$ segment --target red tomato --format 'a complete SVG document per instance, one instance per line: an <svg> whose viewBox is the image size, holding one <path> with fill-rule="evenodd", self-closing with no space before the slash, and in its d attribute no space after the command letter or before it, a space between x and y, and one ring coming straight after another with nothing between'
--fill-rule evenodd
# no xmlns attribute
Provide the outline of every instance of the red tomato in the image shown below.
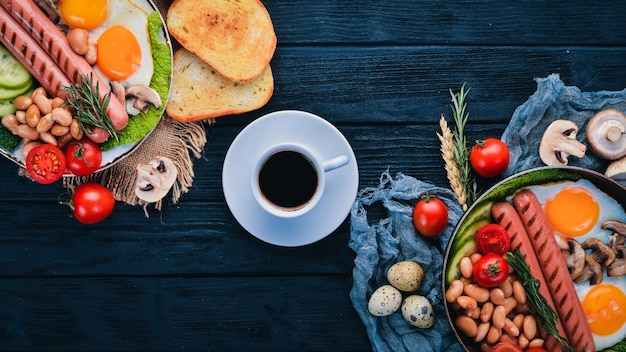
<svg viewBox="0 0 626 352"><path fill-rule="evenodd" d="M481 286L488 288L494 287L505 281L508 276L509 270L508 264L502 256L494 253L489 253L480 258L474 265L473 270L473 278L475 282Z"/></svg>
<svg viewBox="0 0 626 352"><path fill-rule="evenodd" d="M86 183L78 186L74 191L70 205L73 210L74 217L80 222L84 224L94 224L102 221L112 213L115 204L115 200L111 192L105 187L99 184L93 183Z"/></svg>
<svg viewBox="0 0 626 352"><path fill-rule="evenodd" d="M501 255L501 256L508 252L510 247L510 238L506 230L498 224L492 223L493 224L488 224L480 228L476 234L476 240L479 251L483 254L494 253Z"/></svg>
<svg viewBox="0 0 626 352"><path fill-rule="evenodd" d="M76 176L85 176L91 174L100 168L102 157L102 153L100 147L94 142L87 138L84 138L79 141L72 141L67 147L65 151L65 156L67 164L67 168Z"/></svg>
<svg viewBox="0 0 626 352"><path fill-rule="evenodd" d="M549 352L546 349L538 347L532 347L525 350L523 351L528 352Z"/></svg>
<svg viewBox="0 0 626 352"><path fill-rule="evenodd" d="M28 154L25 161L28 174L37 182L43 184L49 184L58 181L64 174L66 166L66 161L62 151L58 148L50 144L43 144L33 148Z"/></svg>
<svg viewBox="0 0 626 352"><path fill-rule="evenodd" d="M491 350L493 352L523 352L522 348L518 345L516 343L510 342L501 342L494 346Z"/></svg>
<svg viewBox="0 0 626 352"><path fill-rule="evenodd" d="M510 157L508 148L506 144L500 140L495 138L488 138L478 142L472 148L470 152L470 163L473 169L481 176L488 178L497 176L504 172L508 166Z"/></svg>
<svg viewBox="0 0 626 352"><path fill-rule="evenodd" d="M439 199L426 193L417 203L413 211L413 222L419 233L427 237L434 237L442 233L445 229L448 223L448 210L445 204Z"/></svg>

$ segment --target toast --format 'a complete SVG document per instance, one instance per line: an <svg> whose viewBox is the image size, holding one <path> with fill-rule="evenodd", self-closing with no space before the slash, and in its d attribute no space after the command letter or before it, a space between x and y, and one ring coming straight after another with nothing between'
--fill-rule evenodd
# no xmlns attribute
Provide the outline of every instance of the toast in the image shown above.
<svg viewBox="0 0 626 352"><path fill-rule="evenodd" d="M223 76L188 50L181 48L174 55L173 73L170 93L166 108L167 114L171 117L182 122L194 121L227 115L238 114L258 109L268 102L273 93L274 83L271 67L268 65L256 79L246 83L234 82Z"/></svg>
<svg viewBox="0 0 626 352"><path fill-rule="evenodd" d="M221 74L232 81L249 82L261 75L269 64L276 48L277 39L270 16L262 3L258 0L239 0L235 1L223 0L175 0L168 11L167 16L167 26L171 35L185 48L193 53Z"/></svg>

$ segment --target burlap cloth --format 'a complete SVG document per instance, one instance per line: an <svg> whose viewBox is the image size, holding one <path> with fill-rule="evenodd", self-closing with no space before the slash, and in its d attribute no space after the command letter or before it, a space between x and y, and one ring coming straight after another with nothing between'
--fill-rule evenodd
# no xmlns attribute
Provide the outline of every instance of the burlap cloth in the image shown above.
<svg viewBox="0 0 626 352"><path fill-rule="evenodd" d="M167 157L173 161L178 170L177 179L168 195L154 204L155 209L160 210L164 200L171 199L171 203L176 203L182 195L187 192L192 185L194 180L193 159L200 158L203 148L207 141L206 129L212 124L214 120L208 120L197 122L178 122L165 114L156 127L130 155L111 166L90 176L77 178L73 177L65 180L66 185L76 185L87 182L95 182L106 186L113 194L116 200L132 205L140 204L144 206L146 216L149 216L146 208L148 204L138 198L134 192L136 177L136 168L138 164L144 164L159 157ZM167 11L172 1L163 0L155 0L154 3L165 20ZM171 39L174 50L181 46Z"/></svg>

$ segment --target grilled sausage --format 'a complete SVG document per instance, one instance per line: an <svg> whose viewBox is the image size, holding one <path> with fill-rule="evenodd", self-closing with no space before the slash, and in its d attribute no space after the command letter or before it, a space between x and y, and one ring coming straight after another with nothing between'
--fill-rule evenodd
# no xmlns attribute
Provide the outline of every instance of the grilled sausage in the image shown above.
<svg viewBox="0 0 626 352"><path fill-rule="evenodd" d="M533 192L529 190L524 190L513 196L513 203L521 218L542 270L556 308L557 313L563 325L567 338L576 351L595 351L595 346L592 334L564 260L555 238L555 232L543 212L541 204Z"/></svg>
<svg viewBox="0 0 626 352"><path fill-rule="evenodd" d="M539 292L545 299L555 312L557 312L554 302L551 296L543 273L523 224L515 208L509 202L499 202L493 204L491 209L494 219L506 230L509 235L511 244L511 251L518 249L524 258L532 276L540 282ZM561 349L561 343L550 335L542 331L542 336L545 340L545 348L549 351L557 351ZM564 337L567 336L564 330L560 319L557 319L559 334Z"/></svg>
<svg viewBox="0 0 626 352"><path fill-rule="evenodd" d="M110 87L104 82L83 57L73 51L67 39L54 23L32 2L28 0L4 0L0 3L22 27L56 63L59 67L73 83L77 83L81 76L92 77L94 86L98 87L101 100L110 92ZM116 131L123 129L128 122L128 114L125 108L114 95L110 95L110 100L106 111Z"/></svg>
<svg viewBox="0 0 626 352"><path fill-rule="evenodd" d="M61 90L62 86L67 86L70 82L68 78L64 73L45 52L9 14L4 8L0 7L0 40L4 45L23 65L46 90L52 96L66 97Z"/></svg>

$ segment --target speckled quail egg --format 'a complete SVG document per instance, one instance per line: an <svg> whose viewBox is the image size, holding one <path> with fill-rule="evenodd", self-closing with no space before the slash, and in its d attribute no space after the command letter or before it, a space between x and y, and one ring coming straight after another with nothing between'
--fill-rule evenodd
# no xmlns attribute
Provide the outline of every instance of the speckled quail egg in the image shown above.
<svg viewBox="0 0 626 352"><path fill-rule="evenodd" d="M393 265L388 269L387 276L389 283L399 290L406 292L412 292L417 290L421 286L424 275L424 271L418 263L411 261L401 261Z"/></svg>
<svg viewBox="0 0 626 352"><path fill-rule="evenodd" d="M368 302L368 309L371 314L375 316L385 316L390 315L400 308L402 301L402 295L399 290L390 285L383 285L373 292Z"/></svg>
<svg viewBox="0 0 626 352"><path fill-rule="evenodd" d="M434 322L434 314L432 306L428 299L426 297L417 295L411 295L403 300L401 311L404 319L412 325L419 328L429 328L433 326Z"/></svg>

